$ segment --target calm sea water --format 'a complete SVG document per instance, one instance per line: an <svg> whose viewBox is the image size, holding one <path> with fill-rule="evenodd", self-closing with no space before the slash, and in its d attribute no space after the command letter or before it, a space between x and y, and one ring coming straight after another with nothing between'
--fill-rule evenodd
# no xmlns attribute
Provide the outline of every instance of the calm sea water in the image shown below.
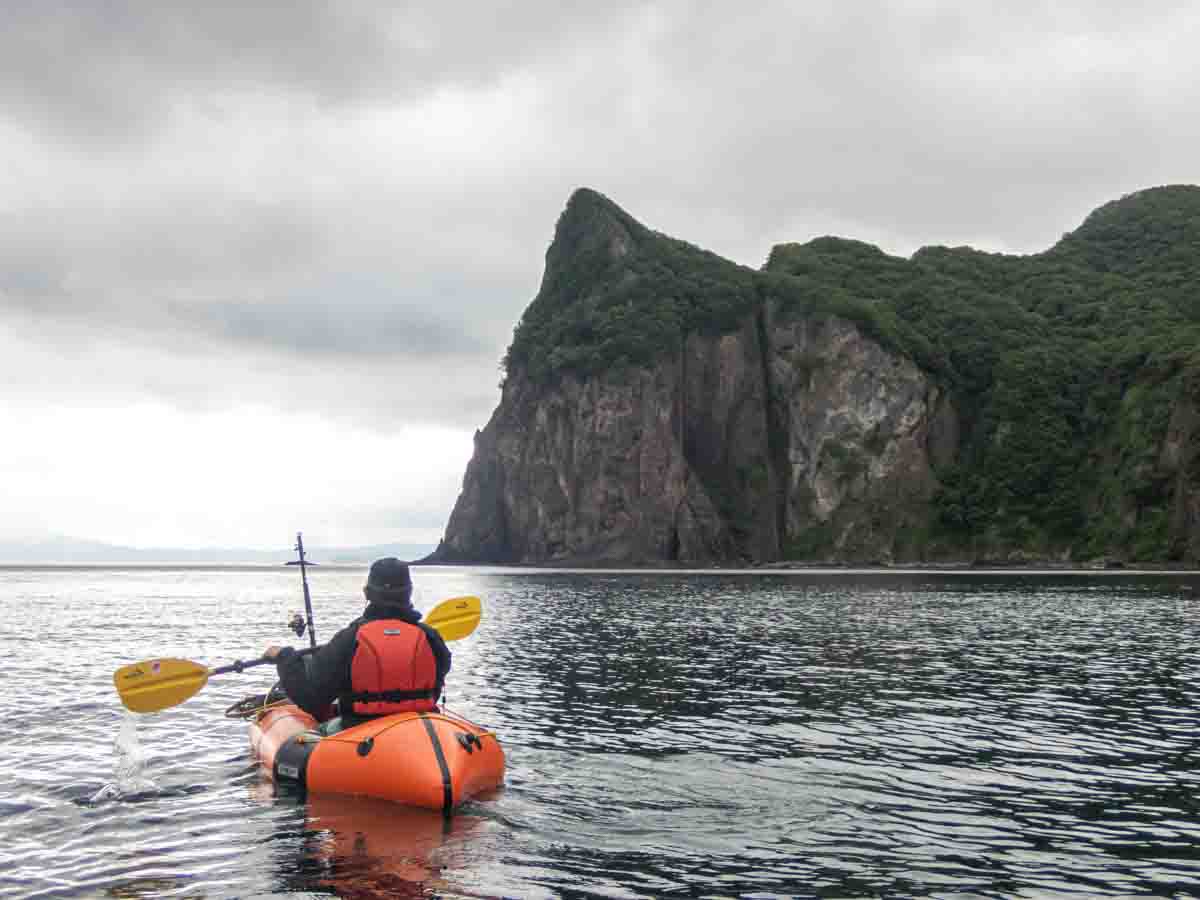
<svg viewBox="0 0 1200 900"><path fill-rule="evenodd" d="M1200 893L1200 661L1200 580L1189 575L840 573L564 573L422 568L416 575L419 607L468 592L484 598L484 618L477 633L455 645L448 706L496 730L509 752L508 783L495 795L469 803L447 826L438 815L345 798L279 796L251 762L244 723L222 717L224 707L272 682L269 668L216 678L183 706L148 716L126 717L111 684L112 670L133 660L172 655L214 664L257 656L267 644L291 639L284 622L303 603L296 571L283 568L0 569L0 706L7 733L0 745L0 894L24 897L810 897L1191 897ZM327 637L361 610L362 569L320 568L311 577L318 637Z"/></svg>

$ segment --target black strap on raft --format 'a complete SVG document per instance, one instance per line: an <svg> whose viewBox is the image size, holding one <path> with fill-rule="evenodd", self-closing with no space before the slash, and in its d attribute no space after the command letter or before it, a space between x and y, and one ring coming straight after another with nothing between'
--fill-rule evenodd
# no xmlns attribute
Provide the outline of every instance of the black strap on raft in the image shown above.
<svg viewBox="0 0 1200 900"><path fill-rule="evenodd" d="M436 690L431 688L423 690L397 690L377 692L356 692L348 695L350 701L356 703L379 702L399 702L412 700L431 699L436 699Z"/></svg>
<svg viewBox="0 0 1200 900"><path fill-rule="evenodd" d="M443 807L442 811L444 816L450 816L453 810L453 785L445 754L437 732L427 715L423 714L420 717L433 746L435 757L440 769L443 785Z"/></svg>

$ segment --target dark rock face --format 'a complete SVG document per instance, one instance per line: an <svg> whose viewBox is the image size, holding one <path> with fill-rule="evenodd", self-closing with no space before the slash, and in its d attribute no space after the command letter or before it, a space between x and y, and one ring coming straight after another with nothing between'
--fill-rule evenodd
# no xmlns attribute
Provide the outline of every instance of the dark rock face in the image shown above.
<svg viewBox="0 0 1200 900"><path fill-rule="evenodd" d="M937 486L934 467L938 453L944 462L954 459L957 425L954 410L941 391L909 360L889 354L847 322L832 318L776 322L768 331L772 389L783 434L788 466L781 496L785 506L784 533L795 541L814 528L830 540L843 559L890 561L901 555L911 558L909 532L926 524L928 502Z"/></svg>
<svg viewBox="0 0 1200 900"><path fill-rule="evenodd" d="M661 365L578 380L568 376L549 388L510 377L497 410L477 439L461 492L435 559L444 562L620 564L751 562L781 559L794 537L812 529L831 529L840 557L866 560L893 559L906 529L919 523L936 482L930 457L931 435L939 428L953 434L954 414L939 392L911 363L891 356L840 320L782 322L767 313L749 318L737 332L717 337L692 336Z"/></svg>
<svg viewBox="0 0 1200 900"><path fill-rule="evenodd" d="M1031 268L1012 276L1003 259L933 248L905 262L865 245L831 239L778 247L771 256L788 271L756 273L650 231L594 191L581 190L570 199L548 252L542 286L517 329L499 407L475 440L475 450L444 536L430 562L584 565L748 564L786 560L857 562L1071 560L1072 550L1018 517L1006 527L978 526L964 513L959 535L936 529L938 496L965 497L990 476L988 451L1019 435L1001 406L980 407L981 385L959 393L913 359L943 358L948 347L927 345L913 357L885 341L859 313L821 302L839 284L809 280L800 297L779 280L820 263L884 277L908 277L904 268L927 273L973 265L994 291L1041 276ZM1190 387L1163 413L1158 433L1141 427L1136 372L1109 403L1119 421L1098 425L1081 466L1080 508L1086 521L1113 521L1112 533L1150 535L1176 560L1200 559L1200 410ZM1123 246L1126 206L1103 209L1043 258L1059 266L1091 266L1096 235ZM1093 558L1120 557L1131 541L1094 527L1075 540ZM1136 197L1134 212L1150 218L1179 192ZM1131 456L1126 435L1140 428L1150 435L1147 453ZM1170 207L1165 220L1177 230L1200 223ZM972 515L1004 507L1001 499L977 502ZM643 325L655 342L651 353L635 331ZM1162 257L1179 267L1180 254L1168 248ZM1018 325L1033 313L1004 313ZM1193 302L1180 287L1179 304ZM1108 267L1113 253L1096 256Z"/></svg>
<svg viewBox="0 0 1200 900"><path fill-rule="evenodd" d="M627 372L581 382L567 377L549 391L516 377L507 383L498 412L476 439L476 452L465 477L463 491L435 558L448 562L650 563L675 560L703 561L727 558L734 551L727 530L702 484L692 474L681 453L682 437L672 407L678 403L678 366L654 370Z"/></svg>
<svg viewBox="0 0 1200 900"><path fill-rule="evenodd" d="M1159 460L1159 469L1171 481L1171 531L1177 538L1179 557L1185 559L1200 559L1200 492L1194 489L1194 480L1200 469L1200 411L1192 398L1183 398L1174 405Z"/></svg>

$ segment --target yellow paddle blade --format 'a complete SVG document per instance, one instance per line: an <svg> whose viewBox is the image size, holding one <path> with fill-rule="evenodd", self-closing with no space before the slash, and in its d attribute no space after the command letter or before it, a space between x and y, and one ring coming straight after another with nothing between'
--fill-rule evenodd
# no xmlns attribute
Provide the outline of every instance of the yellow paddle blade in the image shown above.
<svg viewBox="0 0 1200 900"><path fill-rule="evenodd" d="M479 624L482 610L481 600L475 596L464 596L445 600L423 617L423 622L437 630L444 640L451 641L458 640L471 634Z"/></svg>
<svg viewBox="0 0 1200 900"><path fill-rule="evenodd" d="M203 688L209 678L209 668L188 660L167 658L144 661L123 666L114 673L113 680L119 696L125 707L136 713L145 713L157 711L180 704Z"/></svg>

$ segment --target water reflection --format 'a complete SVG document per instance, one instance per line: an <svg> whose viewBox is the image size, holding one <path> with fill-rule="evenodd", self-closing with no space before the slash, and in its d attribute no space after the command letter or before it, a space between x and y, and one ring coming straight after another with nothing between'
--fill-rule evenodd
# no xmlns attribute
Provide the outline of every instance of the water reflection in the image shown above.
<svg viewBox="0 0 1200 900"><path fill-rule="evenodd" d="M705 749L714 750L712 728L726 721L749 727L811 723L836 716L854 722L904 719L912 708L970 723L963 710L1018 722L1032 704L1038 718L1070 728L1123 723L1138 729L1149 724L1141 711L1151 700L1176 709L1187 693L1177 674L1187 669L1189 647L1163 648L1157 634L1136 631L1137 621L1120 621L1112 603L1073 595L1068 601L1028 585L1028 597L997 604L971 589L930 594L919 578L911 579L914 595L899 594L894 584L875 592L818 585L739 592L697 588L696 583L665 580L633 595L618 579L577 577L543 585L538 615L513 621L517 638L497 647L489 661L504 685L504 699L521 706L542 727L521 737L527 744L552 749L568 741L575 752L622 750L646 753L674 752L698 735ZM639 740L649 729L670 731L675 738L668 747ZM1164 628L1184 627L1181 613L1159 621ZM1125 637L1114 644L1114 627ZM1134 707L1143 720L1129 720Z"/></svg>
<svg viewBox="0 0 1200 900"><path fill-rule="evenodd" d="M136 878L113 885L105 890L104 896L118 900L148 900L152 898L168 896L180 896L201 900L210 895L188 891L188 878L180 876L173 878Z"/></svg>
<svg viewBox="0 0 1200 900"><path fill-rule="evenodd" d="M456 854L472 832L485 823L482 818L465 813L446 818L439 812L409 808L375 798L314 794L277 787L263 776L249 786L250 795L258 804L296 808L304 816L299 847L277 856L279 884L287 891L329 890L342 898L427 897L447 890L442 870L456 867Z"/></svg>

